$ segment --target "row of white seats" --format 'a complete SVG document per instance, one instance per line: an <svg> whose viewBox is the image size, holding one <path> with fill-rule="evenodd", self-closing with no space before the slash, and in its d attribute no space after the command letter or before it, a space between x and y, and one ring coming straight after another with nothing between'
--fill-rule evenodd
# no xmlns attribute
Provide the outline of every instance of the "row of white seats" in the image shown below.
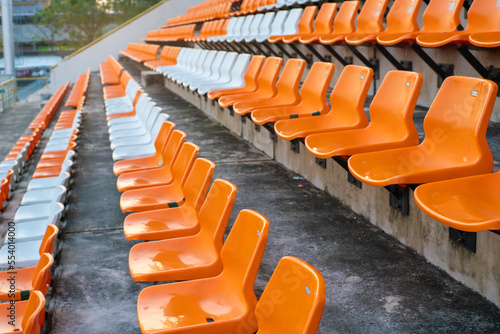
<svg viewBox="0 0 500 334"><path fill-rule="evenodd" d="M176 65L160 67L156 70L171 80L203 95L214 89L221 89L242 87L244 84L244 75L252 56L248 54L239 54L235 52L231 52L183 48L177 57L178 61Z"/></svg>
<svg viewBox="0 0 500 334"><path fill-rule="evenodd" d="M72 126L66 129L54 130L45 148L44 153L67 151L61 166L61 170L58 176L34 178L29 182L26 192L23 196L20 207L16 211L13 221L16 245L15 250L16 268L20 268L36 266L40 257L40 246L49 225L60 227L61 219L67 198L67 191L70 180L70 172L75 154L74 150L67 150L75 132L79 128L81 121L81 109L75 113L75 117ZM9 250L8 246L9 234L4 236L3 245L0 249L0 268L9 268L8 260Z"/></svg>
<svg viewBox="0 0 500 334"><path fill-rule="evenodd" d="M114 161L148 156L154 154L155 150L154 143L164 121L168 120L168 115L161 112L161 108L157 107L150 97L145 93L140 91L141 87L134 79L130 79L125 90L127 96L105 99L106 116L108 117L107 123L110 142L110 147L113 152L112 156ZM122 117L115 117L121 114L129 114L135 110L135 114ZM138 92L140 95L134 107L133 103Z"/></svg>
<svg viewBox="0 0 500 334"><path fill-rule="evenodd" d="M302 15L303 8L294 8L290 10L283 10L276 12L269 12L265 14L259 14L235 17L231 18L226 31L226 35L215 36L206 38L208 42L244 42L249 43L254 41L260 43L267 41L269 37L274 36L297 34L298 30L298 23Z"/></svg>

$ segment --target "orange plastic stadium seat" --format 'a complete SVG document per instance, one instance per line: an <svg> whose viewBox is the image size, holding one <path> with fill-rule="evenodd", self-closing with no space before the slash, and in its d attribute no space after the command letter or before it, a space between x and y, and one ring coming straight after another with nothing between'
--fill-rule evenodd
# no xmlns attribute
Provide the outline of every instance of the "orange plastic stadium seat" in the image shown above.
<svg viewBox="0 0 500 334"><path fill-rule="evenodd" d="M286 63L276 85L277 87L277 94L271 97L259 99L254 99L237 102L233 106L234 112L239 115L244 115L258 108L269 107L276 107L286 105L297 105L300 101L299 87L302 75L304 71L306 62L301 59L289 59Z"/></svg>
<svg viewBox="0 0 500 334"><path fill-rule="evenodd" d="M163 123L154 144L155 148L155 154L147 157L122 160L115 162L113 166L113 171L116 176L118 176L124 173L139 171L163 167L165 163L170 164L176 157L185 138L185 133L181 140L179 134L173 135L173 133L178 133L173 131L175 124L167 121Z"/></svg>
<svg viewBox="0 0 500 334"><path fill-rule="evenodd" d="M11 314L10 303L2 303L0 309L0 333L13 334L38 334L43 326L45 319L45 296L39 291L34 291L30 296L29 300L15 302L15 309L14 307L15 316L12 320Z"/></svg>
<svg viewBox="0 0 500 334"><path fill-rule="evenodd" d="M337 14L338 5L335 3L324 3L319 10L315 20L314 21L314 28L312 32L308 33L302 33L299 37L299 42L303 44L307 44L318 41L321 36L327 35L333 33L333 22L336 12Z"/></svg>
<svg viewBox="0 0 500 334"><path fill-rule="evenodd" d="M126 50L120 50L120 53L137 62L141 63L152 60L157 60L158 52L160 46L155 44L147 44L133 43L129 43Z"/></svg>
<svg viewBox="0 0 500 334"><path fill-rule="evenodd" d="M215 164L207 159L198 158L195 162L184 184L175 181L171 184L167 185L127 191L123 193L120 199L120 207L123 212L139 212L176 207L182 205L187 197L194 198L194 206L196 210L199 210L208 190L213 174Z"/></svg>
<svg viewBox="0 0 500 334"><path fill-rule="evenodd" d="M330 82L332 78L335 67L333 63L315 62L311 68L300 90L301 99L298 104L256 109L252 111L251 116L253 122L260 125L270 122L275 122L282 119L294 118L298 118L302 116L309 116L318 114L322 115L327 113L329 110L327 95Z"/></svg>
<svg viewBox="0 0 500 334"><path fill-rule="evenodd" d="M306 148L316 157L325 159L335 156L348 156L358 153L376 151L398 147L417 145L419 141L418 133L413 122L413 114L423 80L421 74L407 71L389 71L382 82L379 89L374 97L369 109L371 121L369 125L365 128L341 131L328 132L309 135L305 141Z"/></svg>
<svg viewBox="0 0 500 334"><path fill-rule="evenodd" d="M117 60L110 55L109 54L107 61L99 63L99 68L101 77L101 81L102 85L113 85L120 84L120 77L123 67L119 64Z"/></svg>
<svg viewBox="0 0 500 334"><path fill-rule="evenodd" d="M46 294L51 282L51 267L54 261L53 256L47 253L43 253L40 258L36 267L32 267L16 269L14 274L12 271L4 271L0 272L0 301L21 300L27 300L33 291L39 291L44 295ZM10 292L10 283L8 279L12 279L14 276L15 286L15 292Z"/></svg>
<svg viewBox="0 0 500 334"><path fill-rule="evenodd" d="M374 72L371 68L354 65L347 65L342 72L330 96L330 110L327 114L323 115L280 120L275 123L274 128L277 135L283 139L288 140L292 140L296 138L304 138L311 134L360 128L364 128L369 124L364 109L364 105Z"/></svg>
<svg viewBox="0 0 500 334"><path fill-rule="evenodd" d="M129 267L132 278L136 281L156 281L189 280L216 276L222 272L222 266L220 255L224 234L234 202L237 188L229 182L221 180L216 180L213 185L214 191L210 191L199 212L199 232L193 235L138 244L132 247L129 254Z"/></svg>
<svg viewBox="0 0 500 334"><path fill-rule="evenodd" d="M215 90L210 91L207 95L210 100L213 100L222 96L235 94L246 93L254 92L258 87L258 77L263 65L266 58L264 56L256 55L251 58L244 75L244 79L245 83L243 87L239 88L235 88Z"/></svg>
<svg viewBox="0 0 500 334"><path fill-rule="evenodd" d="M257 329L257 324L255 320L255 308L257 301L253 288L256 277L268 238L269 222L266 217L254 211L248 210L242 210L239 214L234 225L225 242L220 255L223 266L222 273L216 277L154 286L145 288L139 295L137 303L138 318L141 330L143 334L178 333L238 333L244 325L245 333L254 333Z"/></svg>
<svg viewBox="0 0 500 334"><path fill-rule="evenodd" d="M460 31L457 29L460 25L460 21L459 14L463 4L463 1L458 1L454 2L449 2L448 10L455 10L458 12L455 23L459 23L452 29L448 30L434 31L430 33L420 34L417 36L416 40L419 45L426 47L438 47L450 43L460 44L463 43L469 43L469 37L470 33L474 32L474 25L478 23L475 19L483 20L483 17L474 17L474 7L483 7L485 2L491 2L492 5L494 1L474 1L468 12L468 18L469 26L464 30Z"/></svg>
<svg viewBox="0 0 500 334"><path fill-rule="evenodd" d="M495 100L498 88L496 84L488 80L469 77L449 77L443 83L424 120L424 130L426 135L421 145L404 148L353 155L348 162L349 169L353 175L361 181L374 186L384 186L394 184L419 184L492 172L493 166L493 158L486 139L486 131Z"/></svg>
<svg viewBox="0 0 500 334"><path fill-rule="evenodd" d="M359 1L344 1L341 6L333 22L333 31L329 34L324 35L320 36L319 41L323 44L333 44L339 42L343 42L346 36L354 32L356 28L355 20L358 10L360 3Z"/></svg>
<svg viewBox="0 0 500 334"><path fill-rule="evenodd" d="M120 83L119 85L115 85L107 86L103 87L103 91L104 99L108 99L112 98L121 97L125 96L125 89L127 85L129 80L132 79L131 75L126 71L124 70L121 75L120 78Z"/></svg>
<svg viewBox="0 0 500 334"><path fill-rule="evenodd" d="M204 220L209 218L204 215L207 213L205 208L202 215L200 214L201 208L195 208L198 194L190 192L186 196L184 204L178 207L141 212L133 213L127 216L124 221L124 233L127 240L142 240L144 241L177 238L197 234L200 229L200 224ZM202 206L208 208L212 205L216 205L216 202L222 200L221 195L221 189L227 188L226 180L215 180Z"/></svg>
<svg viewBox="0 0 500 334"><path fill-rule="evenodd" d="M183 143L178 154L171 163L163 164L162 167L150 169L142 171L129 172L121 174L117 180L117 189L121 192L136 189L140 189L170 184L176 182L182 186L186 179L190 169L197 157L199 149L197 145L187 142L188 143ZM170 150L165 153L175 153L175 150ZM185 137L184 133L180 132L183 136L181 140ZM171 157L165 157L166 159Z"/></svg>
<svg viewBox="0 0 500 334"><path fill-rule="evenodd" d="M367 0L364 4L357 19L357 28L355 32L348 34L345 38L346 43L353 45L359 45L368 42L372 42L376 40L376 36L384 30L383 19L388 2L388 0Z"/></svg>
<svg viewBox="0 0 500 334"><path fill-rule="evenodd" d="M60 151L56 151L44 152L41 157L41 160L46 159L58 159L66 157L68 151L73 150L76 146L76 142L73 140L69 142L67 148L64 150Z"/></svg>
<svg viewBox="0 0 500 334"><path fill-rule="evenodd" d="M269 281L258 302L255 310L258 327L257 334L270 334L281 333L294 334L317 333L321 319L325 304L325 283L322 274L315 268L301 259L295 257L287 256L280 260ZM291 274L294 278L294 284L288 284ZM278 294L280 297L280 303L276 305ZM269 306L274 304L274 308Z"/></svg>
<svg viewBox="0 0 500 334"><path fill-rule="evenodd" d="M467 29L470 34L469 39L470 43L480 47L500 47L500 4L492 1L475 1L468 12L469 25Z"/></svg>
<svg viewBox="0 0 500 334"><path fill-rule="evenodd" d="M386 32L380 33L377 37L377 43L384 45L392 45L400 43L414 43L419 35L456 31L458 26L460 25L460 11L465 0L458 0L454 1L432 1L428 4L423 16L424 26L418 31L410 32L412 31Z"/></svg>
<svg viewBox="0 0 500 334"><path fill-rule="evenodd" d="M283 62L282 58L274 57L268 57L266 60L258 77L258 85L256 90L252 92L227 95L219 97L218 104L223 108L231 106L237 102L242 101L249 101L249 100L266 98L274 96L277 92L276 83Z"/></svg>
<svg viewBox="0 0 500 334"><path fill-rule="evenodd" d="M90 67L85 74L81 74L76 81L65 104L66 107L78 107L78 105L82 96L86 94L87 87L90 74Z"/></svg>
<svg viewBox="0 0 500 334"><path fill-rule="evenodd" d="M298 30L297 34L283 36L282 42L287 43L292 43L299 40L300 36L304 34L308 34L312 33L314 29L313 24L314 19L318 10L318 6L308 6L304 8L298 24Z"/></svg>
<svg viewBox="0 0 500 334"><path fill-rule="evenodd" d="M486 174L429 183L421 185L417 187L414 194L416 203L420 209L432 218L444 224L461 231L476 232L491 230L500 230L500 173Z"/></svg>
<svg viewBox="0 0 500 334"><path fill-rule="evenodd" d="M419 27L417 22L417 18L422 0L396 0L392 6L386 18L387 25L386 30L380 33L376 37L376 39L380 44L391 45L398 43L406 39L410 39L409 35L416 37L416 32L419 32Z"/></svg>
<svg viewBox="0 0 500 334"><path fill-rule="evenodd" d="M172 66L176 64L177 64L177 57L181 49L182 48L178 47L164 46L162 50L160 55L160 59L156 60L146 61L144 64L145 66L154 70L155 70L159 67L164 66Z"/></svg>

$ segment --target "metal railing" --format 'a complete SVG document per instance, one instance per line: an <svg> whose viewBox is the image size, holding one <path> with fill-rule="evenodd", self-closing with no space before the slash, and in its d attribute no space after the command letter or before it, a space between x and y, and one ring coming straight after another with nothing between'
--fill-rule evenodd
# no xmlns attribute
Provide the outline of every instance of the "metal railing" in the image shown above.
<svg viewBox="0 0 500 334"><path fill-rule="evenodd" d="M43 88L49 81L51 77L40 77L34 78L16 78L17 88L16 96L16 100L19 101L26 99L27 97Z"/></svg>
<svg viewBox="0 0 500 334"><path fill-rule="evenodd" d="M10 107L16 100L17 85L15 77L7 80L0 83L0 112L3 112L5 109Z"/></svg>
<svg viewBox="0 0 500 334"><path fill-rule="evenodd" d="M50 77L24 78L15 78L11 76L4 75L0 75L0 113L6 109L12 106L15 102L23 100L27 98L32 94L38 91L44 87L50 81Z"/></svg>

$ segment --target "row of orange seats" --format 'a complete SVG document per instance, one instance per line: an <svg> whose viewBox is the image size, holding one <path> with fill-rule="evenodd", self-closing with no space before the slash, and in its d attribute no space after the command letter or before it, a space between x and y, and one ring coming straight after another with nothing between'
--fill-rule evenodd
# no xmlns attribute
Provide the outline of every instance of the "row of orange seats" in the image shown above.
<svg viewBox="0 0 500 334"><path fill-rule="evenodd" d="M149 60L157 59L159 50L159 45L150 44L132 43L132 42L127 45L127 49L121 50L120 51L121 54L137 62L143 62Z"/></svg>
<svg viewBox="0 0 500 334"><path fill-rule="evenodd" d="M11 150L0 164L0 179L2 180L0 186L0 210L3 210L4 202L8 200L11 191L19 180L22 173L35 148L39 142L43 131L55 112L56 112L69 87L69 82L65 85L60 87L45 105L30 125L29 129L33 130L30 135L21 136Z"/></svg>
<svg viewBox="0 0 500 334"><path fill-rule="evenodd" d="M287 33L280 36L279 28L277 34L271 34L270 42L280 41L287 43L297 42L305 44L313 42L319 42L323 44L330 44L343 42L353 45L359 45L365 43L377 43L383 45L394 45L404 43L410 44L415 43L425 47L437 47L449 44L459 45L464 44L470 44L480 47L500 47L500 9L494 1L484 0L475 0L467 12L468 25L465 29L461 29L460 14L464 0L449 2L438 0L433 0L428 4L423 16L423 26L420 30L417 19L422 0L396 0L390 9L384 24L384 13L388 4L388 0L367 0L357 15L360 5L360 1L344 1L337 12L337 3L324 3L318 11L318 6L309 6L304 9L301 16L280 22L283 26L280 30ZM263 30L273 28L273 23L278 14L271 12L264 14L251 15L247 19L247 24L252 35L258 35L255 31L259 29ZM227 32L229 20L222 24L218 22L205 22L203 29L203 37L222 36ZM266 15L274 19L263 19ZM301 11L298 7L293 11ZM252 26L252 20L257 24ZM230 18L234 20L239 18Z"/></svg>
<svg viewBox="0 0 500 334"><path fill-rule="evenodd" d="M120 201L122 212L133 212L124 220L124 234L128 240L151 241L133 246L129 256L130 273L135 281L159 281L180 280L184 282L156 286L143 289L138 298L138 317L142 333L183 331L196 328L214 332L234 332L243 325L248 326L248 332L272 333L278 322L287 333L317 332L325 302L324 279L314 267L295 257L286 257L282 259L261 298L257 301L253 286L268 238L269 220L253 210L242 210L232 227L227 240L222 242L234 202L237 190L235 185L223 179L215 180L210 188L215 165L212 161L198 157L199 146L185 141L186 133L175 129L175 123L164 121L155 139L153 155L143 156L136 148L136 158L132 157L115 162L113 170L117 177L117 189L123 192ZM283 305L276 305L276 310L270 313L266 308L277 288L288 302ZM300 273L293 285L283 281L283 277L291 272ZM115 119L124 122L135 116L128 113L115 113ZM184 259L196 258L196 264ZM300 284L301 288L296 290L296 284ZM200 302L205 305L201 311Z"/></svg>
<svg viewBox="0 0 500 334"><path fill-rule="evenodd" d="M269 125L279 137L288 140L298 139L303 140L307 149L318 158L336 157L345 161L352 156L348 163L351 173L363 182L377 186L419 184L492 172L493 158L486 142L485 135L497 91L496 83L484 79L461 77L451 77L446 79L427 115L424 124L427 139L419 146L419 137L412 119L422 82L422 77L419 73L404 71L390 71L383 80L370 106L370 124L363 107L373 74L370 68L351 65L345 67L330 96L330 107L327 101L327 93L334 70L334 64L317 62L312 66L299 91L299 87L305 66L305 61L301 59L290 59L281 70L283 59L274 57L253 56L245 72L245 83L243 87L210 91L207 98L218 99L220 107L231 107L236 114L249 116L257 125ZM456 218L450 219L436 213L431 201L424 202L417 200L422 209L441 222L462 230L483 230L499 224L493 213L471 214L477 221L467 223L457 218L449 208L445 214ZM376 158L383 150L405 148L394 158L393 165L389 169L389 157L384 155L382 160ZM465 152L460 149L450 151L450 147L463 147L461 143L475 143L475 149ZM455 118L443 111L457 109L464 110L456 116L461 122L454 123ZM370 163L365 162L363 153L372 152ZM436 148L436 133L442 133L443 137ZM179 48L165 47L171 54L175 55Z"/></svg>
<svg viewBox="0 0 500 334"><path fill-rule="evenodd" d="M0 267L9 270L0 272L0 301L8 301L0 306L0 318L5 319L0 325L0 333L40 333L45 323L45 297L51 285L51 269L54 263L54 255L57 248L56 240L69 182L69 173L74 148L81 110L67 110L61 112L40 160L12 221L8 225L8 229L0 251ZM82 93L86 90L87 83L80 79L74 85L70 95L83 107ZM69 83L57 91L50 103L59 105L68 89ZM34 131L41 134L41 126ZM14 244L14 257L10 256Z"/></svg>
<svg viewBox="0 0 500 334"><path fill-rule="evenodd" d="M115 85L120 84L120 77L122 73L123 69L122 65L113 57L109 54L107 61L101 62L99 64L99 70L101 77L101 85Z"/></svg>
<svg viewBox="0 0 500 334"><path fill-rule="evenodd" d="M193 37L196 25L194 24L185 25L181 26L164 28L165 29L153 30L148 32L146 38L141 39L147 42L170 42L187 39Z"/></svg>

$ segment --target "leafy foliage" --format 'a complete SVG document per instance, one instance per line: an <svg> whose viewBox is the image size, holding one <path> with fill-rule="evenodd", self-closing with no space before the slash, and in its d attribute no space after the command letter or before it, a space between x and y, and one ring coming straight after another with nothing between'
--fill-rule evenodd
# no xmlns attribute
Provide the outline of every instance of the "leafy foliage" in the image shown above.
<svg viewBox="0 0 500 334"><path fill-rule="evenodd" d="M135 16L158 2L158 0L104 0L100 1L92 0L51 0L50 5L46 7L41 11L36 14L37 23L49 29L50 33L49 39L56 45L55 36L57 35L68 34L69 43L78 47L84 46L99 37L114 26L114 24L119 24Z"/></svg>

